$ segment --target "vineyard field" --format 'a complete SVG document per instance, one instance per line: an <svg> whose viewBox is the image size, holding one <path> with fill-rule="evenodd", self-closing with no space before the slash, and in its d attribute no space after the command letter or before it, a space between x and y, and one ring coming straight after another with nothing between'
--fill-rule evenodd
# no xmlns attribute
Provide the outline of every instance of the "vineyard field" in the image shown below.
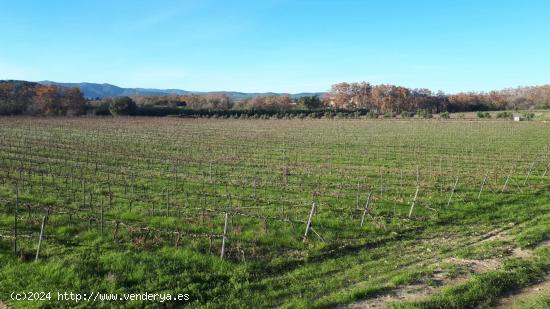
<svg viewBox="0 0 550 309"><path fill-rule="evenodd" d="M550 123L543 121L524 121L460 119L318 119L266 120L162 118L144 117L72 118L0 117L0 301L16 308L47 308L63 304L53 301L16 301L9 298L12 291L63 291L111 293L187 293L190 299L184 304L191 308L276 307L353 308L393 306L399 308L456 308L497 306L504 298L547 279L550 272ZM536 299L518 299L517 306L545 308L550 299L544 296ZM70 306L110 308L113 303L67 302ZM116 303L121 307L156 307L160 304L132 301ZM180 307L180 302L165 302L160 307Z"/></svg>

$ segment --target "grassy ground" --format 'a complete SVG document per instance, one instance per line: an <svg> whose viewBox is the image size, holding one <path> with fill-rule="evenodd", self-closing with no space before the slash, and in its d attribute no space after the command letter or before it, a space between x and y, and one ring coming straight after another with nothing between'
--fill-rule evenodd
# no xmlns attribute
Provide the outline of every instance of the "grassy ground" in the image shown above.
<svg viewBox="0 0 550 309"><path fill-rule="evenodd" d="M0 300L17 308L48 306L112 307L112 302L11 301L10 293L24 291L127 293L189 293L189 307L332 307L340 305L365 306L372 302L390 303L398 307L445 308L489 307L511 292L536 283L550 271L549 251L545 243L550 237L550 157L550 124L542 122L447 120L190 120L163 118L107 118L103 119L5 118L0 119ZM179 303L120 301L115 305L126 307L178 307ZM43 216L47 216L41 257L34 261ZM424 297L395 297L411 286L422 288ZM545 295L520 301L523 306L545 303ZM220 258L226 212L228 216L224 260ZM313 223L304 238L310 212Z"/></svg>

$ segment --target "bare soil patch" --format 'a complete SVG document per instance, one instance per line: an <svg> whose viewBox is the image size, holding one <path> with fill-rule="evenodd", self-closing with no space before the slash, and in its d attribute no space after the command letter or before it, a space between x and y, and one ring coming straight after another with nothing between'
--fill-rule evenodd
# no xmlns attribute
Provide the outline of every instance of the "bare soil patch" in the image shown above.
<svg viewBox="0 0 550 309"><path fill-rule="evenodd" d="M550 293L550 275L543 280L536 284L521 290L516 293L510 295L501 299L501 300L496 308L504 309L505 308L514 308L519 301L528 298L538 295L546 294Z"/></svg>

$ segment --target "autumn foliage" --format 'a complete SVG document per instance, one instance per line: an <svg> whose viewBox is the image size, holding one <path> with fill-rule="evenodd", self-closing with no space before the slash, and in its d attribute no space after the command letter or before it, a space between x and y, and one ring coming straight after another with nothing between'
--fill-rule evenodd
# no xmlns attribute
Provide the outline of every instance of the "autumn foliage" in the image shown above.
<svg viewBox="0 0 550 309"><path fill-rule="evenodd" d="M79 115L85 113L86 109L86 100L78 88L68 88L49 85L43 85L35 83L19 81L0 81L0 115L17 115L21 114L32 115L49 115L66 116Z"/></svg>
<svg viewBox="0 0 550 309"><path fill-rule="evenodd" d="M241 111L245 110L254 111L279 112L297 110L328 110L369 111L381 115L388 113L402 115L421 112L428 113L458 112L496 110L542 108L550 108L550 85L537 87L524 87L487 92L465 92L449 95L442 92L434 92L425 88L412 89L394 85L374 85L367 82L355 83L348 83L344 82L333 85L330 90L323 97L311 96L292 98L287 95L262 95L247 99L235 100L224 94L190 95L155 96L133 97L138 106L180 108L195 110Z"/></svg>
<svg viewBox="0 0 550 309"><path fill-rule="evenodd" d="M421 110L437 113L444 112L457 112L487 110L546 108L550 107L550 85L535 87L523 87L498 91L484 92L464 92L451 95L447 95L442 92L433 93L430 89L413 89L392 85L372 85L366 82L360 83L341 83L333 85L324 98L327 105L335 108L346 109L366 109L382 113L393 112L391 113L413 112Z"/></svg>

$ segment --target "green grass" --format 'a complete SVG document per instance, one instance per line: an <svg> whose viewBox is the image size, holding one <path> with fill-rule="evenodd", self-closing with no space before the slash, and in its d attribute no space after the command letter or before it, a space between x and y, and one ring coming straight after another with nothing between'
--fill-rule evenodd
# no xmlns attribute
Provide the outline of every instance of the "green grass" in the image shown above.
<svg viewBox="0 0 550 309"><path fill-rule="evenodd" d="M508 255L510 247L506 241L490 241L482 243L476 246L465 248L457 252L457 257L471 259L481 260L495 258L501 258Z"/></svg>
<svg viewBox="0 0 550 309"><path fill-rule="evenodd" d="M537 295L539 296L534 296L527 299L523 300L516 304L517 309L542 309L549 308L550 306L550 295Z"/></svg>

